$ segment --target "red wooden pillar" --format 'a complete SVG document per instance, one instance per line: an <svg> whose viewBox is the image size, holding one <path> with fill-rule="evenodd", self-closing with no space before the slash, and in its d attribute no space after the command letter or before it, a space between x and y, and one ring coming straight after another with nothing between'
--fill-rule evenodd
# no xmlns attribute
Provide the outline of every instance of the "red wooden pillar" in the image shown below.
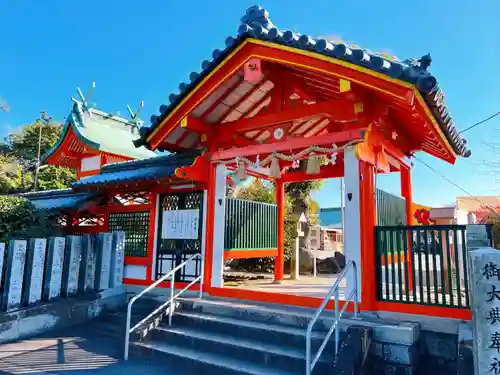
<svg viewBox="0 0 500 375"><path fill-rule="evenodd" d="M413 221L412 204L412 193L411 174L411 170L409 167L401 166L400 174L401 180L401 196L405 198L406 204L406 225L411 226ZM406 258L407 267L406 271L408 275L409 290L413 290L413 273L411 272L413 259L412 258L411 245L413 240L410 234L408 234L407 242L408 246L407 253L407 260Z"/></svg>
<svg viewBox="0 0 500 375"><path fill-rule="evenodd" d="M275 269L274 267L275 281L280 283L284 278L284 243L285 209L285 183L281 180L276 180L276 189L277 217L277 249L278 253L275 259Z"/></svg>
<svg viewBox="0 0 500 375"><path fill-rule="evenodd" d="M214 219L216 199L216 164L211 163L209 166L208 180L207 199L206 226L206 233L204 261L204 271L203 290L208 292L211 287L213 256L214 228Z"/></svg>
<svg viewBox="0 0 500 375"><path fill-rule="evenodd" d="M360 216L361 238L361 286L362 304L363 310L373 310L376 302L376 290L375 247L374 239L375 235L376 215L374 168L371 164L361 161L359 163L359 173L360 183L359 187L360 193Z"/></svg>
<svg viewBox="0 0 500 375"><path fill-rule="evenodd" d="M147 265L146 263L147 272L146 279L150 281L154 280L156 275L152 274L156 270L153 270L154 256L154 250L156 238L155 227L159 216L157 215L162 215L162 212L157 212L158 204L158 193L156 189L152 189L150 193L148 198L148 202L151 207L149 219L148 233L147 256ZM162 228L158 228L158 231L161 233Z"/></svg>

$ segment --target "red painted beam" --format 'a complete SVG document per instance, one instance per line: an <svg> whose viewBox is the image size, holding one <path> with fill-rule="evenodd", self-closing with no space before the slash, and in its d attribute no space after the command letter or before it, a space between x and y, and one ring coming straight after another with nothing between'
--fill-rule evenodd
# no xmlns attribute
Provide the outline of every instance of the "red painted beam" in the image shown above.
<svg viewBox="0 0 500 375"><path fill-rule="evenodd" d="M288 183L293 183L309 181L322 179L342 177L344 176L344 166L341 164L322 166L319 174L308 174L304 171L296 172L291 172L285 173L282 177L283 182Z"/></svg>
<svg viewBox="0 0 500 375"><path fill-rule="evenodd" d="M213 161L231 159L240 156L247 156L269 154L274 152L289 151L295 149L306 148L312 146L318 146L336 143L346 142L363 138L364 129L359 129L357 130L351 130L306 138L293 138L277 143L257 145L239 148L235 148L216 152L212 154L211 159Z"/></svg>
<svg viewBox="0 0 500 375"><path fill-rule="evenodd" d="M214 133L219 134L239 132L245 132L262 129L268 127L282 123L289 122L298 119L302 119L311 118L321 114L331 117L333 121L354 121L357 117L354 107L354 102L350 100L339 99L309 105L305 105L294 108L288 109L273 113L262 115L257 115L253 117L225 123L214 125L213 129Z"/></svg>
<svg viewBox="0 0 500 375"><path fill-rule="evenodd" d="M211 130L211 128L203 119L197 118L190 116L186 116L181 122L181 127L198 133L201 134L209 134ZM176 143L180 144L180 141Z"/></svg>

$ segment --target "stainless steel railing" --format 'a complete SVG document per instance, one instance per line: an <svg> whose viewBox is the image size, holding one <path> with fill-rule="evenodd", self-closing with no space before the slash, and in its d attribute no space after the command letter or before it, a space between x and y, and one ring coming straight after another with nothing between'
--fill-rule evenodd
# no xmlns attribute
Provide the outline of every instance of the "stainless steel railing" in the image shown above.
<svg viewBox="0 0 500 375"><path fill-rule="evenodd" d="M127 309L124 356L124 360L128 360L130 335L139 327L156 314L169 306L169 312L168 310L169 317L168 322L170 326L172 323L172 318L175 300L184 292L197 282L200 282L199 296L201 299L203 292L203 285L204 267L202 254L199 253L192 256L136 295L129 301ZM163 304L131 328L131 313L133 304L144 295L155 288L161 283L165 281L170 278L170 298ZM175 275L177 271L185 267L190 262L200 257L201 263L201 271L200 276L197 277L183 289L181 291L174 295L175 287L174 288L175 280Z"/></svg>
<svg viewBox="0 0 500 375"><path fill-rule="evenodd" d="M340 319L352 298L354 305L354 317L358 318L358 294L357 267L355 261L349 261L346 265L344 269L330 289L327 295L311 320L308 325L306 333L306 375L311 375L313 370L329 340L333 332L335 332L335 355L338 354L340 335ZM312 331L321 314L326 308L332 297L334 297L334 310L335 318L330 329L313 359L311 359L312 355L311 342ZM342 280L345 279L347 274L351 268L353 272L354 287L346 299L344 305L340 311L339 309L339 290Z"/></svg>

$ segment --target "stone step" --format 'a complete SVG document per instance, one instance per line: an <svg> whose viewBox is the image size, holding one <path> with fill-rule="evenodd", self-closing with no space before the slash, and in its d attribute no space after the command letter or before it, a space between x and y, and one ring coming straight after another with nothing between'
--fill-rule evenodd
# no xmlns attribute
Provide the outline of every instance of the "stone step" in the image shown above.
<svg viewBox="0 0 500 375"><path fill-rule="evenodd" d="M102 332L116 337L122 339L125 337L126 317L127 315L126 311L117 312L104 314L94 321L94 324L102 326ZM151 330L160 325L166 317L167 311L162 311L149 319L134 331L131 335L131 340L140 340L145 338ZM131 328L136 324L146 317L149 313L139 313L131 314Z"/></svg>
<svg viewBox="0 0 500 375"><path fill-rule="evenodd" d="M267 367L278 368L298 374L302 374L305 370L305 344L298 347L291 347L287 345L272 344L267 342L266 337L271 336L264 333L259 340L253 340L236 337L233 336L232 331L226 331L226 333L215 333L187 327L175 327L161 326L151 331L151 340L158 342L165 342L181 348L190 349L198 352L215 355L219 355L236 360L244 361L250 359L255 364ZM332 368L334 361L334 355L324 352L316 366L317 373L328 373Z"/></svg>
<svg viewBox="0 0 500 375"><path fill-rule="evenodd" d="M179 298L180 310L185 312L189 311L231 318L242 321L270 323L285 326L306 329L316 309L265 303L255 303L247 301L243 301L209 298L202 299L196 298ZM371 328L373 341L411 346L418 341L420 334L420 327L418 323L413 323L376 319L364 317L355 320L352 314L347 313L342 316L340 327L344 333L350 326L358 326ZM326 331L330 329L334 319L332 310L327 310L321 315L314 328L319 331Z"/></svg>
<svg viewBox="0 0 500 375"><path fill-rule="evenodd" d="M176 373L179 375L190 375L194 374L213 375L292 375L296 373L280 369L253 363L252 358L248 358L245 360L239 360L223 355L203 352L193 349L180 347L177 345L160 341L153 340L146 342L135 342L130 344L130 350L132 354L156 361L163 361L166 365L181 369Z"/></svg>
<svg viewBox="0 0 500 375"><path fill-rule="evenodd" d="M298 347L304 350L306 333L305 329L281 325L277 324L240 320L228 317L201 313L193 311L176 311L173 317L173 325L178 326L194 328L203 332L224 333L230 332L232 337L260 341L265 340L266 343L288 347ZM325 331L313 331L311 338L313 349L317 349L322 343L326 335ZM333 353L335 345L332 336L325 350L326 352Z"/></svg>

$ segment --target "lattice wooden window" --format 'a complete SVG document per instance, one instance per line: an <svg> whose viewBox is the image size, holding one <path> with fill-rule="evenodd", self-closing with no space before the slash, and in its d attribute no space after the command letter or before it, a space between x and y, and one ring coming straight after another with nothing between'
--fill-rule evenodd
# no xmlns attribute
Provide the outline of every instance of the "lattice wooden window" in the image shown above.
<svg viewBox="0 0 500 375"><path fill-rule="evenodd" d="M109 219L108 223L110 232L121 231L125 232L125 255L129 256L146 257L148 249L150 211L143 211L141 212L131 212L113 213L109 214Z"/></svg>
<svg viewBox="0 0 500 375"><path fill-rule="evenodd" d="M149 191L125 191L127 192L122 192L115 194L112 198L112 203L115 204L129 206L127 205L148 204L149 202Z"/></svg>

